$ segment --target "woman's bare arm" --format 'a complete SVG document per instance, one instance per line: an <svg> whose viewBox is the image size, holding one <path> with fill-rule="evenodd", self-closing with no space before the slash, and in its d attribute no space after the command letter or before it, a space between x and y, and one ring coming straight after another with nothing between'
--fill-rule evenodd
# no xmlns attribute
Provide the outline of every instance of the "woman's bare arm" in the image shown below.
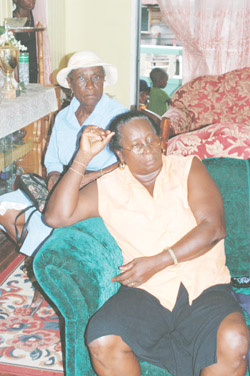
<svg viewBox="0 0 250 376"><path fill-rule="evenodd" d="M194 158L192 164L188 180L188 202L198 225L172 246L172 247L179 261L186 261L197 257L205 253L212 248L215 244L226 236L224 216L224 207L222 198L219 190L215 183L209 174L205 166L198 158Z"/></svg>
<svg viewBox="0 0 250 376"><path fill-rule="evenodd" d="M82 179L90 160L102 150L103 150L110 140L113 134L106 130L104 130L95 126L88 126L84 131L81 138L80 147L70 167L53 191L46 208L44 215L45 222L52 227L61 227L71 225L81 220L95 216L98 216L98 198L97 183L95 182L88 184L87 186L80 190Z"/></svg>

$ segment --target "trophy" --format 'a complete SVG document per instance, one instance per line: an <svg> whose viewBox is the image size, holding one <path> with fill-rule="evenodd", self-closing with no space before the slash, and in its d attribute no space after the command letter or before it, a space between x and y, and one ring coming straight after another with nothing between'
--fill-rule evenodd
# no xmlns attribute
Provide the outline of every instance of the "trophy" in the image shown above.
<svg viewBox="0 0 250 376"><path fill-rule="evenodd" d="M13 84L14 77L13 73L18 64L19 58L19 48L14 46L9 41L7 36L6 40L0 47L0 65L2 69L5 74L5 79L3 87L2 86L2 91L4 95L4 98L15 98L16 96L16 89L14 85ZM6 32L6 36L8 35L8 29Z"/></svg>

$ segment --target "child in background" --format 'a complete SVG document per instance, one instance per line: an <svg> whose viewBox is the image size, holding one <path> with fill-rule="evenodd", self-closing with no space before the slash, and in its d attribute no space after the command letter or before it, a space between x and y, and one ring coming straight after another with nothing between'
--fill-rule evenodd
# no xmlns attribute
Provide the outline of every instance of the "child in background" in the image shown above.
<svg viewBox="0 0 250 376"><path fill-rule="evenodd" d="M141 79L140 78L139 96L139 109L146 109L148 108L149 100L150 88L145 80Z"/></svg>
<svg viewBox="0 0 250 376"><path fill-rule="evenodd" d="M164 69L159 68L155 68L150 72L150 76L153 86L150 91L149 107L147 108L151 111L156 113L161 116L166 112L170 103L170 98L167 93L163 90L167 85L168 79L168 75Z"/></svg>

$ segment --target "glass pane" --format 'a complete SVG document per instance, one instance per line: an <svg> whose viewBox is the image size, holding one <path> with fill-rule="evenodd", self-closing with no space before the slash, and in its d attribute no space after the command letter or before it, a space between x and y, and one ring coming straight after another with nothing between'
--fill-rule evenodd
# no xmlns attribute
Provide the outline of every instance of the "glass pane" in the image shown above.
<svg viewBox="0 0 250 376"><path fill-rule="evenodd" d="M143 7L141 9L141 31L148 32L149 30L149 10L147 8Z"/></svg>

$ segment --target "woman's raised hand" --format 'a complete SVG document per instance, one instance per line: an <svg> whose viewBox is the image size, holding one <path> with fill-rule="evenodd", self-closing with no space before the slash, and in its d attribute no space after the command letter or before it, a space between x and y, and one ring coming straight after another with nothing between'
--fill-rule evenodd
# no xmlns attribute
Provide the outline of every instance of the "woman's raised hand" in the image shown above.
<svg viewBox="0 0 250 376"><path fill-rule="evenodd" d="M92 126L87 126L84 130L81 137L80 146L80 150L84 151L84 152L89 154L92 158L104 149L106 145L107 145L114 134L114 132L100 128L99 127L90 125Z"/></svg>

